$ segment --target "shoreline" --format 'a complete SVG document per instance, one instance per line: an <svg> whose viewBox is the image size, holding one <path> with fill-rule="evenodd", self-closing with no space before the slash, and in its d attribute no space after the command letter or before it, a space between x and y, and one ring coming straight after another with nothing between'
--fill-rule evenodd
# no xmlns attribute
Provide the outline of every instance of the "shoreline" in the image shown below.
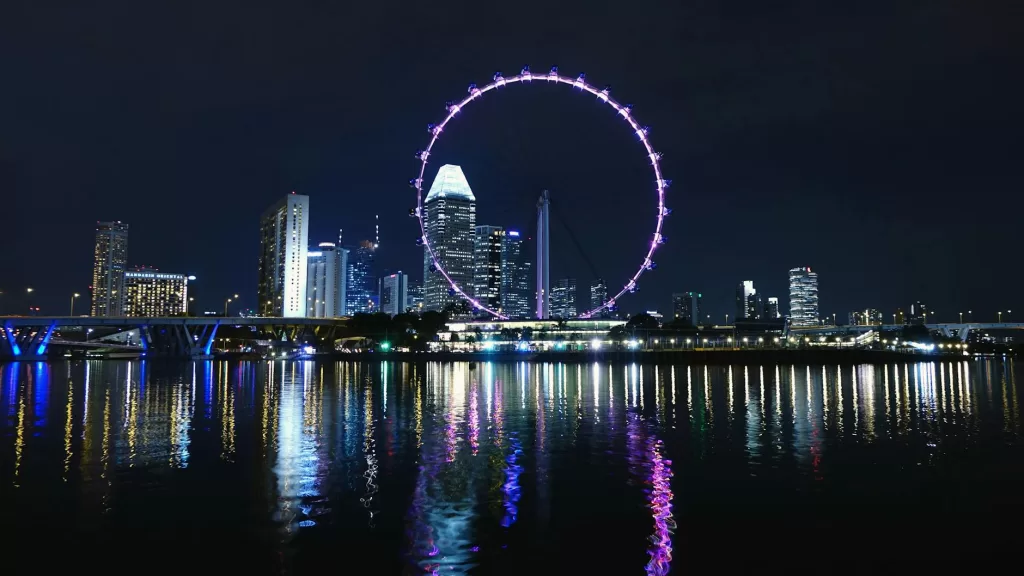
<svg viewBox="0 0 1024 576"><path fill-rule="evenodd" d="M975 357L956 354L946 354L873 350L838 350L832 349L812 350L802 349L788 350L782 349L754 350L672 350L573 352L418 352L374 352L317 354L310 357L296 358L323 361L355 361L388 360L404 362L486 362L510 363L525 362L551 362L581 364L595 362L629 363L636 362L655 364L661 363L722 365L739 364L848 364L883 363L898 361L954 360ZM231 358L227 355L215 358Z"/></svg>

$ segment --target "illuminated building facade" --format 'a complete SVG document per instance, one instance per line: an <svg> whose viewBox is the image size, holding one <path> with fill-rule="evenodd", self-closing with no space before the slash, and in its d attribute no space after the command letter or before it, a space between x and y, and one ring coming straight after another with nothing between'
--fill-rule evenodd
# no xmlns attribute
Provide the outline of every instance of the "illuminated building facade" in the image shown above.
<svg viewBox="0 0 1024 576"><path fill-rule="evenodd" d="M672 299L672 304L673 320L681 322L693 326L700 324L702 294L696 292L674 293Z"/></svg>
<svg viewBox="0 0 1024 576"><path fill-rule="evenodd" d="M818 276L808 267L792 268L789 273L790 321L792 326L816 326L819 322L818 291Z"/></svg>
<svg viewBox="0 0 1024 576"><path fill-rule="evenodd" d="M566 319L575 318L578 313L576 302L576 295L577 287L575 278L564 278L557 281L551 291L550 306L550 318L557 318Z"/></svg>
<svg viewBox="0 0 1024 576"><path fill-rule="evenodd" d="M124 276L127 266L128 225L119 221L113 222L98 222L97 226L94 253L94 265L92 281L92 293L91 316L123 316L124 290Z"/></svg>
<svg viewBox="0 0 1024 576"><path fill-rule="evenodd" d="M346 316L346 296L348 251L331 242L321 242L315 251L311 250L307 254L307 316L317 318L330 318Z"/></svg>
<svg viewBox="0 0 1024 576"><path fill-rule="evenodd" d="M456 165L446 164L440 168L426 196L423 204L426 239L433 251L435 257L451 278L461 289L471 295L473 290L476 211L475 197L461 168ZM424 250L424 310L443 311L448 305L462 301L461 297L451 292L451 287L442 274L434 270L430 254L425 245Z"/></svg>
<svg viewBox="0 0 1024 576"><path fill-rule="evenodd" d="M908 323L912 325L922 325L927 324L928 312L926 305L919 300L910 306L910 312L908 320Z"/></svg>
<svg viewBox="0 0 1024 576"><path fill-rule="evenodd" d="M757 293L753 281L743 281L738 285L736 293L736 320L758 320L761 316L761 312L760 297Z"/></svg>
<svg viewBox="0 0 1024 576"><path fill-rule="evenodd" d="M417 313L422 312L423 306L423 286L421 282L409 281L407 292L407 305L410 310Z"/></svg>
<svg viewBox="0 0 1024 576"><path fill-rule="evenodd" d="M531 302L532 298L531 281L531 271L532 265L523 249L523 239L518 231L508 230L503 237L502 254L501 305L502 313L506 316L514 319L527 318L531 316Z"/></svg>
<svg viewBox="0 0 1024 576"><path fill-rule="evenodd" d="M259 262L259 275L258 296L261 308L266 307L268 316L294 317L304 317L308 314L307 301L308 229L309 225L309 197L292 192L263 212L260 225L261 251Z"/></svg>
<svg viewBox="0 0 1024 576"><path fill-rule="evenodd" d="M599 278L592 282L590 286L590 309L592 310L598 308L608 301L608 296L607 285L603 279ZM595 317L605 317L610 312L606 309L598 313Z"/></svg>
<svg viewBox="0 0 1024 576"><path fill-rule="evenodd" d="M501 307L503 243L505 232L502 227L482 225L475 227L474 271L473 296L481 303L491 309L497 309Z"/></svg>
<svg viewBox="0 0 1024 576"><path fill-rule="evenodd" d="M856 326L882 325L882 315L880 311L876 309L867 309L860 311L853 311L849 313L848 318L849 325Z"/></svg>
<svg viewBox="0 0 1024 576"><path fill-rule="evenodd" d="M124 272L124 316L135 317L162 317L185 316L188 308L188 276L181 274L162 273L154 269L140 268L141 269Z"/></svg>
<svg viewBox="0 0 1024 576"><path fill-rule="evenodd" d="M379 283L379 311L392 316L405 313L409 307L408 300L408 276L400 271L399 272L382 277Z"/></svg>
<svg viewBox="0 0 1024 576"><path fill-rule="evenodd" d="M770 320L780 319L780 315L779 302L777 297L769 297L766 302L764 312L765 319Z"/></svg>
<svg viewBox="0 0 1024 576"><path fill-rule="evenodd" d="M363 240L358 247L351 250L348 257L346 296L346 315L351 315L357 313L372 313L377 311L377 286L374 269L377 244L369 240Z"/></svg>

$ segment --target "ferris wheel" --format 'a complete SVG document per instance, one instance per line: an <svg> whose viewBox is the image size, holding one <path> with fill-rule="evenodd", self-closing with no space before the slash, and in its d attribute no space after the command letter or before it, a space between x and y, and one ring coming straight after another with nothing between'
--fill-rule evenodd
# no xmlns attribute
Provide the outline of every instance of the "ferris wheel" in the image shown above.
<svg viewBox="0 0 1024 576"><path fill-rule="evenodd" d="M434 270L445 278L452 292L467 301L473 309L485 312L499 319L508 319L500 311L490 308L468 293L454 280L438 257L428 237L423 192L423 183L429 157L445 128L467 105L492 90L514 85L529 85L536 81L563 85L582 94L591 94L599 101L607 105L626 122L645 148L654 176L654 190L657 196L653 235L643 259L636 272L631 275L617 293L599 306L580 315L581 318L589 318L602 311L614 307L617 300L626 294L636 292L639 278L646 272L655 268L653 254L666 239L662 233L665 217L672 212L665 205L665 191L672 182L663 177L660 164L661 154L655 151L648 137L648 128L640 125L633 116L630 105L623 105L610 97L608 88L599 89L587 83L582 73L575 78L559 75L557 67L553 67L546 74L534 74L526 67L517 75L505 78L500 72L494 75L492 82L482 87L470 83L467 97L456 103L448 103L446 117L438 124L429 124L428 129L431 135L428 146L415 154L421 163L418 177L410 181L410 185L417 190L417 203L413 213L418 218L421 232L420 241L427 251Z"/></svg>

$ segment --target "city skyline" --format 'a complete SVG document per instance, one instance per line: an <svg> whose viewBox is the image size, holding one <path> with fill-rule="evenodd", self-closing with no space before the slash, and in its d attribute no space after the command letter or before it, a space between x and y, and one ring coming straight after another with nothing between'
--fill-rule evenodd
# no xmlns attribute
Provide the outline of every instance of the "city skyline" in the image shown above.
<svg viewBox="0 0 1024 576"><path fill-rule="evenodd" d="M895 4L861 14L809 23L796 18L757 28L781 48L769 53L744 39L765 14L744 14L726 31L716 11L664 6L638 14L638 25L597 43L588 31L618 21L607 9L553 11L552 22L574 22L560 35L495 26L495 41L481 46L456 32L491 20L480 15L426 10L415 25L366 13L365 26L346 35L332 34L337 18L310 22L300 31L257 13L252 25L282 42L252 50L231 23L236 15L219 6L208 13L210 26L223 26L225 34L193 35L174 19L153 22L153 34L137 38L126 15L104 7L81 15L82 28L32 26L10 30L9 41L28 47L0 97L9 146L2 151L5 207L13 215L7 236L34 247L0 251L0 312L24 314L30 304L52 314L63 310L71 293L87 294L92 281L88 238L95 220L132 223L131 260L198 276L200 308L217 311L226 295L240 294L239 307L257 310L252 250L261 209L292 190L311 197L320 219L311 223L311 238L330 239L342 225L352 238L372 238L375 214L387 236L386 268L416 272L418 230L406 214L416 201L406 182L416 176L415 150L421 150L446 101L462 98L469 84L489 81L495 71L516 72L529 63L540 72L557 63L565 74L587 73L588 82L607 85L647 123L669 179L667 242L658 255L659 268L618 304L625 310L665 309L674 291L700 290L710 314L732 313L735 282L753 277L760 292L786 298L788 268L806 263L822 274L821 313L831 315L872 306L888 314L921 298L940 316L1017 309L1024 272L1012 265L1017 236L1012 227L992 224L994 213L1019 213L1024 200L1007 193L1021 180L1012 160L1021 121L1018 79L987 71L1012 68L1011 47L1021 41L988 5L968 9L994 26L987 37L954 33L964 21L946 13L919 19ZM537 192L549 188L612 293L621 287L649 239L653 199L647 161L619 120L583 97L540 85L528 91L492 93L448 131L428 166L459 163L479 191L479 221L514 227L531 237ZM588 284L592 275L559 225L552 223L554 273ZM396 43L357 63L340 59L393 34L420 47L413 53ZM939 51L896 49L913 29ZM195 50L166 51L157 40L188 37ZM108 44L94 44L85 31L110 24ZM769 233L783 239L769 251L750 250ZM942 223L959 227L956 236L926 233ZM870 43L855 41L847 32L851 17ZM384 90L399 78L416 90ZM81 91L83 76L103 90ZM825 66L828 55L842 58L843 67ZM341 70L346 74L306 74L303 70ZM644 58L656 42L659 61ZM38 255L59 254L58 267ZM955 217L945 199L958 199ZM225 59L202 57L224 49ZM240 256L223 258L218 246ZM29 7L45 23L41 7Z"/></svg>
<svg viewBox="0 0 1024 576"><path fill-rule="evenodd" d="M794 272L806 273L813 277L813 307L816 317L815 323L827 324L831 323L855 325L874 324L877 317L885 318L886 314L873 307L844 312L822 313L818 308L817 275L808 268L793 268L789 272L790 299L788 303L791 312L782 315L779 299L775 297L763 298L754 287L754 281L742 281L736 291L735 307L743 306L745 311L754 310L757 319L784 318L792 318L793 314ZM122 268L127 268L127 222L97 222L96 245L94 251L94 258L93 274L94 278L105 277L108 283L120 284L118 290L127 297L127 291L124 286L129 271L125 270L118 278L118 274L108 275L102 271L108 267L107 261L111 259L111 249L116 253L116 265ZM906 305L902 305L895 308L891 315L893 324L936 322L935 311L916 313L914 308L925 309L920 299ZM365 274L355 270L355 275L366 276L368 283L378 283L377 290L371 293L366 307L356 312L377 312L380 285L381 281L389 275L376 276L373 262L377 244L369 241L362 241L361 248L370 250L369 262ZM307 227L309 218L309 199L293 192L264 212L262 227L275 219L267 216L276 211L278 219L287 212L287 208L297 201L300 206L300 212L304 212ZM307 303L307 317L335 317L352 314L345 305L333 309L345 311L341 314L327 314L326 310L319 310L314 303ZM347 285L351 283L355 267L347 262L348 249L340 249L345 257L340 269L344 270L341 291L345 294ZM680 295L673 292L671 301L662 316L670 320L679 317L677 299ZM418 294L417 284L407 279L406 309L418 308L413 304L414 294ZM245 308L238 294L227 301L237 303L231 308L263 315L269 312L266 308L258 310ZM479 239L476 232L482 228L494 231L500 229L502 238L506 236L500 226L478 226L474 228L474 246L473 257L477 257L476 244ZM188 298L182 311L172 311L170 315L188 313L199 314L199 305L194 310L190 303L193 298ZM478 277L475 271L477 263L474 259L474 277L467 285L467 293L474 294L477 288ZM995 310L997 321L1002 321L1004 312L1009 322L1012 312L1011 307L1004 310ZM135 266L132 272L159 272L159 268L147 266ZM306 291L315 290L313 286L322 283L322 279L314 281L311 275L306 282ZM308 250L307 255L310 267L314 259L321 256L320 251ZM518 231L513 231L513 243L518 247L521 243ZM159 276L186 278L186 275L164 273ZM507 250L508 242L501 242L499 251L503 254ZM113 301L112 306L120 306L125 310L126 304L123 297L119 304ZM799 325L811 326L809 318L804 318ZM974 318L973 307L966 312L972 322ZM322 242L319 247L328 246L332 248L336 245L330 242ZM704 315L709 323L718 324L710 315ZM505 276L505 264L503 261L499 275ZM961 322L965 313L959 310L956 314ZM725 319L742 319L730 313ZM584 299L589 295L593 301L593 285ZM91 301L96 299L96 293L87 294ZM660 307L648 307L648 311L660 311ZM197 277L189 275L187 279L195 281ZM29 287L29 294L35 292L34 288ZM379 224L374 231L379 235ZM634 314L645 312L645 310L637 310ZM161 309L171 309L166 304ZM207 308L205 314L213 313ZM129 314L125 312L124 315L138 315L138 313ZM76 292L75 299L82 295ZM339 242L343 239L339 232ZM104 315L92 313L90 309L90 315ZM984 310L979 310L979 314L984 314ZM574 294L573 301L579 297ZM566 280L575 282L574 278ZM302 226L301 218L298 227ZM938 321L953 321L948 319ZM286 209L281 211L283 205Z"/></svg>

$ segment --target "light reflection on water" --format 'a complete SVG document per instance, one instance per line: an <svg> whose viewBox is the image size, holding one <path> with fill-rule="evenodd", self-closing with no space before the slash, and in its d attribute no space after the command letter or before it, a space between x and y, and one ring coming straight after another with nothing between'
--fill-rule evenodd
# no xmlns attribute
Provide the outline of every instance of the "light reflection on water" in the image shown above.
<svg viewBox="0 0 1024 576"><path fill-rule="evenodd" d="M413 571L446 574L495 571L582 539L604 541L609 530L617 535L605 556L651 574L668 574L684 546L676 524L700 523L706 507L729 501L721 482L755 482L747 487L843 497L843 474L869 450L896 462L887 473L946 465L984 441L1019 447L1021 422L1013 362L996 360L849 366L684 366L424 363L204 362L163 365L141 362L10 364L0 367L0 406L7 406L0 439L0 504L14 509L30 501L67 523L95 525L98 518L169 500L183 508L183 524L198 529L204 512L184 513L206 497L200 490L216 490L256 541L268 543L286 572L294 558L323 553L318 538L370 548ZM64 517L56 502L74 503L75 514ZM196 486L185 487L189 478L203 478ZM107 531L132 530L107 523Z"/></svg>

